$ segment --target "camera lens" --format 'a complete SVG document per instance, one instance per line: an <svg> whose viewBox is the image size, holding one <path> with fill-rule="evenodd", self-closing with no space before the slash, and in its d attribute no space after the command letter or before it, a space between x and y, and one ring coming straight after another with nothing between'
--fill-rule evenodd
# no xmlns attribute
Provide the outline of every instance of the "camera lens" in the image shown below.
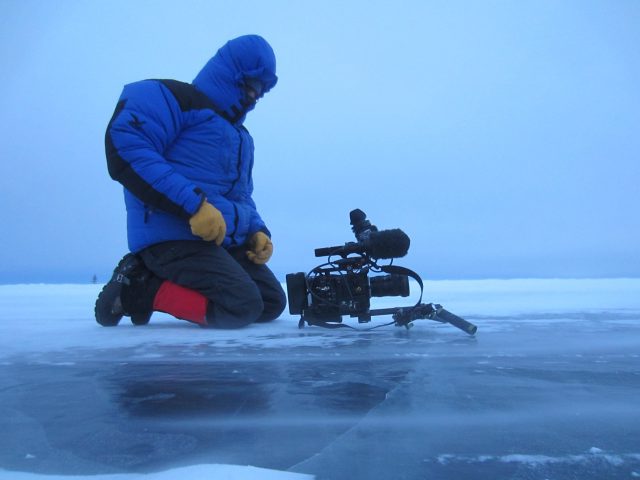
<svg viewBox="0 0 640 480"><path fill-rule="evenodd" d="M370 277L371 296L375 297L394 296L400 296L404 297L409 296L410 290L408 276L397 274L392 274L388 275L385 275Z"/></svg>

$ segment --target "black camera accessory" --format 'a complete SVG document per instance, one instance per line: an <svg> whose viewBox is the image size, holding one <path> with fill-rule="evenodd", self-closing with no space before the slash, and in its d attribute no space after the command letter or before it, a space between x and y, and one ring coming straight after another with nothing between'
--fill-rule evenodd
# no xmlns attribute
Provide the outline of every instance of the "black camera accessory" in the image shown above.
<svg viewBox="0 0 640 480"><path fill-rule="evenodd" d="M424 288L423 281L417 273L405 267L393 265L378 265L377 259L392 259L406 255L410 242L409 237L400 229L378 231L377 227L371 224L362 210L356 209L350 213L352 228L358 242L349 242L342 246L319 248L314 251L316 256L329 256L327 262L316 267L307 274L302 272L287 274L286 279L290 314L300 314L299 328L306 324L328 328L355 328L342 323L342 315L348 315L358 318L359 323L370 322L373 315L392 315L392 322L365 329L369 330L393 324L410 328L415 319L428 319L453 325L471 335L476 333L478 327L446 310L439 304L422 304ZM420 287L420 295L416 305L400 308L370 309L370 297L409 296L409 278L413 278ZM369 277L369 272L386 274ZM332 260L333 255L342 257Z"/></svg>
<svg viewBox="0 0 640 480"><path fill-rule="evenodd" d="M343 246L327 247L315 249L315 257L338 255L344 257L353 253L365 255L375 259L389 259L402 257L407 254L410 244L410 239L406 233L399 229L393 229L380 231L371 231L364 240L357 242L348 242Z"/></svg>
<svg viewBox="0 0 640 480"><path fill-rule="evenodd" d="M366 215L361 209L355 209L350 212L350 223L352 226L352 230L356 238L359 242L363 242L368 239L370 234L378 231L377 227L373 225L367 220Z"/></svg>

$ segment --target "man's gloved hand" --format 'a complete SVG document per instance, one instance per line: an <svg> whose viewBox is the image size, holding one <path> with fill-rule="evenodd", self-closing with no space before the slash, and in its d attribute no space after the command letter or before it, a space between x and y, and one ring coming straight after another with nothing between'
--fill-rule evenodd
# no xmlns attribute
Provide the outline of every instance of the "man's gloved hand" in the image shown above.
<svg viewBox="0 0 640 480"><path fill-rule="evenodd" d="M226 233L226 224L221 212L217 209L205 199L197 212L190 218L189 223L193 234L202 238L206 241L214 241L219 247L224 240Z"/></svg>
<svg viewBox="0 0 640 480"><path fill-rule="evenodd" d="M273 252L273 245L269 237L264 232L258 231L250 239L248 243L250 249L246 253L249 260L258 265L267 263Z"/></svg>

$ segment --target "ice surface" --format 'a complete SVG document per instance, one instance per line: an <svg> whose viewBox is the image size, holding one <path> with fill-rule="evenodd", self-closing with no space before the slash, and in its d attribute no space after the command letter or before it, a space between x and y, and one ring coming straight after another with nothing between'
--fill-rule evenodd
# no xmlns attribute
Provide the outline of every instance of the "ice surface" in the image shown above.
<svg viewBox="0 0 640 480"><path fill-rule="evenodd" d="M177 478L303 478L334 479L577 478L632 478L640 474L640 418L636 396L640 385L640 279L598 279L594 280L529 280L425 281L425 300L439 303L480 327L474 338L449 325L419 320L410 331L391 326L372 331L326 330L315 327L297 328L297 318L286 314L270 325L255 325L236 331L208 330L156 313L148 326L135 327L125 318L118 328L99 328L93 318L93 303L101 285L0 285L0 479L68 478L94 474L93 479ZM373 299L375 308L411 305L412 299L391 298ZM389 322L389 317L375 317L369 326Z"/></svg>
<svg viewBox="0 0 640 480"><path fill-rule="evenodd" d="M314 346L352 342L354 337L348 334L323 331L316 328L299 331L297 325L298 318L285 313L277 322L267 325L256 324L242 330L213 331L200 329L186 322L176 320L162 313L154 313L151 328L136 328L124 320L117 329L99 328L93 321L93 303L102 285L0 285L0 335L2 339L0 360L14 355L88 347L106 349L114 347L145 348L162 345L195 345L204 343L221 348L236 348L239 344L267 348L281 348L289 346ZM531 322L553 324L560 318L568 319L577 312L584 314L612 311L621 312L640 309L640 279L605 279L557 280L522 279L512 280L426 281L423 301L440 303L450 311L482 325L480 334L490 329L513 328L512 322L503 322L503 318L521 318L518 323ZM417 286L412 285L413 297L408 299L391 297L372 299L372 308L381 308L410 305L416 301ZM375 317L368 326L389 322L389 317ZM419 329L431 329L435 326L427 321L418 321ZM358 321L346 318L345 323L353 324Z"/></svg>

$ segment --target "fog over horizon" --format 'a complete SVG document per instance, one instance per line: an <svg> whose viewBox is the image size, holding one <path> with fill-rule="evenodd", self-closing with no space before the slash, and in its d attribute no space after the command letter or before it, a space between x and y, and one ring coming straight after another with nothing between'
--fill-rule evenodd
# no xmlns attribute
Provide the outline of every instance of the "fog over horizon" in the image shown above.
<svg viewBox="0 0 640 480"><path fill-rule="evenodd" d="M104 157L104 132L124 84L147 78L170 78L190 82L219 47L232 37L252 33L262 35L275 49L280 83L257 106L245 123L255 141L254 199L272 234L275 250L270 266L282 282L288 272L308 271L325 259L313 257L313 249L353 241L348 211L360 207L380 229L401 228L412 238L408 256L394 261L430 279L640 277L640 187L640 49L640 2L467 1L328 2L169 2L5 0L1 2L0 55L5 86L0 92L2 234L0 238L0 283L26 283L105 282L127 248L123 189L109 178Z"/></svg>

